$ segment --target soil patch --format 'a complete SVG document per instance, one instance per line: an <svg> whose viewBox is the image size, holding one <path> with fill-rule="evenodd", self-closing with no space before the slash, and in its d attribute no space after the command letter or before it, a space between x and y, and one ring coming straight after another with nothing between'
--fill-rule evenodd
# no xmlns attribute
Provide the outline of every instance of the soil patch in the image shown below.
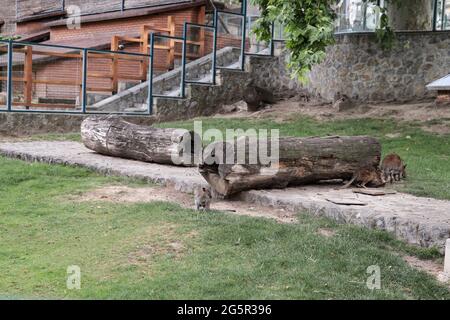
<svg viewBox="0 0 450 320"><path fill-rule="evenodd" d="M126 186L108 186L96 189L83 194L78 197L69 198L74 201L108 201L116 203L128 203L151 202L160 201L173 202L178 204L185 208L194 209L194 202L193 195L180 192L168 187L148 187L134 188ZM243 201L233 200L212 200L211 209L234 214L256 217L272 218L279 222L286 223L292 223L297 221L295 213L281 209L276 209L247 203Z"/></svg>

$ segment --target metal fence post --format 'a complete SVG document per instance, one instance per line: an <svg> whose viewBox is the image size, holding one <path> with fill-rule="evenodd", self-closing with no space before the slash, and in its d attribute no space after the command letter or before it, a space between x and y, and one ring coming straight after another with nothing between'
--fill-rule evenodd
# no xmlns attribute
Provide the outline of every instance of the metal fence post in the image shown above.
<svg viewBox="0 0 450 320"><path fill-rule="evenodd" d="M87 99L87 82L88 58L88 51L85 47L83 50L82 65L83 70L82 71L82 98L81 96L82 102L82 113L86 113Z"/></svg>
<svg viewBox="0 0 450 320"><path fill-rule="evenodd" d="M438 0L434 0L433 13L433 31L436 31L437 27L437 14L438 8L437 10Z"/></svg>
<svg viewBox="0 0 450 320"><path fill-rule="evenodd" d="M244 71L245 69L245 58L246 38L246 34L247 14L247 0L242 0L242 6L241 11L243 18L242 35L241 54L241 70Z"/></svg>
<svg viewBox="0 0 450 320"><path fill-rule="evenodd" d="M13 68L13 41L9 39L8 44L8 53L7 74L7 106L8 112L12 110L13 84L12 70Z"/></svg>
<svg viewBox="0 0 450 320"><path fill-rule="evenodd" d="M150 36L150 54L149 75L148 96L148 113L151 115L153 112L153 76L154 56L154 33L152 32Z"/></svg>
<svg viewBox="0 0 450 320"><path fill-rule="evenodd" d="M276 23L272 22L271 38L270 45L270 55L273 56L274 56L274 40L275 24Z"/></svg>
<svg viewBox="0 0 450 320"><path fill-rule="evenodd" d="M183 38L182 57L182 65L181 84L181 97L185 98L185 78L186 68L186 64L187 40L187 22L184 22L183 33Z"/></svg>
<svg viewBox="0 0 450 320"><path fill-rule="evenodd" d="M217 61L216 63L217 57L217 36L218 24L217 26L218 13L217 9L214 9L213 26L214 26L213 37L213 49L212 68L212 72L213 70L212 76L213 80L212 82L214 86L216 83L216 71Z"/></svg>

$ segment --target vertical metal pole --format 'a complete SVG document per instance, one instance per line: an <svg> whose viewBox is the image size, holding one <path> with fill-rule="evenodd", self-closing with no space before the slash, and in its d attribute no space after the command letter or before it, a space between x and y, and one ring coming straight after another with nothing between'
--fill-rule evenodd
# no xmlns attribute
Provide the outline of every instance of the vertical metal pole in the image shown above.
<svg viewBox="0 0 450 320"><path fill-rule="evenodd" d="M187 39L186 41L187 33L187 22L184 23L183 32L183 39L182 58L182 65L181 84L181 95L184 99L185 95L185 82L186 62L186 55Z"/></svg>
<svg viewBox="0 0 450 320"><path fill-rule="evenodd" d="M181 57L181 66L182 64L181 73L181 97L183 98L185 97L184 92L185 86L185 79L184 79L186 72L186 51L187 44L186 46L187 27L187 23L185 20L183 28L183 54Z"/></svg>
<svg viewBox="0 0 450 320"><path fill-rule="evenodd" d="M436 31L437 23L437 10L438 0L434 0L433 15L433 26L432 30L435 31Z"/></svg>
<svg viewBox="0 0 450 320"><path fill-rule="evenodd" d="M127 0L122 0L121 5L121 11L124 11L125 9L125 1Z"/></svg>
<svg viewBox="0 0 450 320"><path fill-rule="evenodd" d="M13 84L12 70L13 66L13 41L9 39L8 46L8 54L7 75L7 106L8 112L12 110Z"/></svg>
<svg viewBox="0 0 450 320"><path fill-rule="evenodd" d="M150 36L150 54L149 75L148 96L148 113L151 115L153 112L153 76L154 56L154 33L152 32Z"/></svg>
<svg viewBox="0 0 450 320"><path fill-rule="evenodd" d="M214 86L216 83L216 69L217 47L217 29L218 29L217 25L217 21L218 15L217 9L214 9L213 26L214 26L213 37L213 49L212 68L212 82Z"/></svg>
<svg viewBox="0 0 450 320"><path fill-rule="evenodd" d="M61 10L64 11L65 9L65 0L61 0Z"/></svg>
<svg viewBox="0 0 450 320"><path fill-rule="evenodd" d="M88 58L88 51L85 47L85 49L83 49L82 73L82 113L86 113L87 99L87 82Z"/></svg>
<svg viewBox="0 0 450 320"><path fill-rule="evenodd" d="M445 30L446 26L444 23L445 23L445 16L446 18L445 12L446 4L446 0L442 0L442 8L441 25L441 30Z"/></svg>
<svg viewBox="0 0 450 320"><path fill-rule="evenodd" d="M241 54L241 70L244 71L245 69L245 51L246 37L247 9L247 0L243 0L242 3L242 10L243 24L242 29L243 27L242 34Z"/></svg>
<svg viewBox="0 0 450 320"><path fill-rule="evenodd" d="M272 22L271 38L270 45L270 56L274 56L274 38L275 26L275 22Z"/></svg>

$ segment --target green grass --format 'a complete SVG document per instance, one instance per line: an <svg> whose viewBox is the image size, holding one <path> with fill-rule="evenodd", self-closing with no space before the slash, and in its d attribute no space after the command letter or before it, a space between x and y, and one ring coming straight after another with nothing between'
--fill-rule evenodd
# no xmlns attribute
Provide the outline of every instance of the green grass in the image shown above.
<svg viewBox="0 0 450 320"><path fill-rule="evenodd" d="M211 118L202 118L203 126L203 132L209 128L216 128L224 132L228 128L240 128L244 130L253 128L258 129L280 129L280 136L296 136L300 137L308 136L343 135L368 135L378 138L382 145L383 155L393 152L398 153L407 163L408 178L404 183L395 185L398 190L420 196L426 196L450 200L450 135L440 135L424 132L420 127L421 123L401 122L392 120L370 119L357 119L320 122L306 117L299 117L282 123L277 123L269 119L259 120ZM193 120L158 124L162 127L180 127L193 130ZM400 135L395 138L389 138L385 135L394 133Z"/></svg>
<svg viewBox="0 0 450 320"><path fill-rule="evenodd" d="M0 270L0 296L4 298L56 298L195 299L199 298L226 299L450 299L450 290L441 286L431 277L408 266L398 255L408 253L427 258L436 258L436 251L410 247L396 240L387 234L346 225L337 225L328 220L301 215L297 224L279 224L270 220L238 216L219 212L201 213L182 208L175 204L161 202L121 205L104 202L81 202L68 199L84 191L106 184L128 184L132 181L101 176L83 169L43 164L33 164L0 158ZM66 270L69 265L79 265L82 275L81 290L66 290ZM368 290L365 284L367 277L366 270L369 265L380 265L382 290ZM328 228L337 233L332 237L323 237L316 232L320 228Z"/></svg>
<svg viewBox="0 0 450 320"><path fill-rule="evenodd" d="M48 133L46 134L38 134L25 137L22 139L29 141L38 141L42 140L51 141L81 141L81 138L79 133Z"/></svg>

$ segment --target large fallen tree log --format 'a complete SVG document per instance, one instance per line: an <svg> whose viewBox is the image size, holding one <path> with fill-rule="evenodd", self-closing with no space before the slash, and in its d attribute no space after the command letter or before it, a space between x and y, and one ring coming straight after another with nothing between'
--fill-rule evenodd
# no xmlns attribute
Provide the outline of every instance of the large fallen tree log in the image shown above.
<svg viewBox="0 0 450 320"><path fill-rule="evenodd" d="M219 194L227 196L249 189L276 188L281 188L334 179L350 179L356 170L364 165L378 167L381 155L381 147L379 142L374 138L364 136L346 137L335 137L320 138L316 137L304 138L287 137L279 139L279 162L262 163L260 156L256 162L249 162L264 144L263 140L238 139L233 142L216 142L205 149L202 163L199 167L200 173ZM232 151L237 150L240 143L245 145L245 158L239 162L237 154ZM232 160L220 161L218 154L232 154ZM271 150L271 144L267 142L268 148L263 150ZM275 154L268 152L269 158Z"/></svg>
<svg viewBox="0 0 450 320"><path fill-rule="evenodd" d="M194 145L194 133L183 129L159 128L137 125L128 122L118 117L106 116L93 116L85 119L81 125L81 135L84 145L88 148L101 154L150 162L188 166L194 165Z"/></svg>

